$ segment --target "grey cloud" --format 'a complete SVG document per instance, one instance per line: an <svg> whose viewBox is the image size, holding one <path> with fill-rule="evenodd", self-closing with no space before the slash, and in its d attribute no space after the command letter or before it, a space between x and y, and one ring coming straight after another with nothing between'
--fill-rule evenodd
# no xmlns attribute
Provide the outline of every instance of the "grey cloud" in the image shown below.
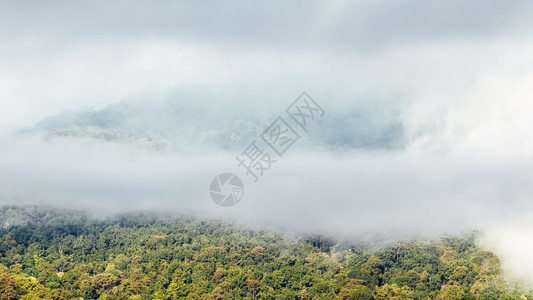
<svg viewBox="0 0 533 300"><path fill-rule="evenodd" d="M531 5L521 1L512 1L504 5L499 1L424 1L404 0L391 3L386 1L358 2L350 4L336 16L330 20L330 32L339 32L339 35L332 34L328 35L336 45L353 45L357 49L369 49L406 44L428 43L450 39L484 39L504 34L518 22L515 18L523 20L522 10L531 10Z"/></svg>
<svg viewBox="0 0 533 300"><path fill-rule="evenodd" d="M356 51L378 49L399 43L417 43L449 38L481 38L504 36L510 29L520 32L521 28L531 23L527 16L533 6L525 1L511 1L504 4L500 1L457 1L433 2L414 0L392 1L359 1L355 2L341 1L326 2L316 1L297 1L293 2L271 1L250 2L244 1L220 2L216 1L196 2L177 1L143 2L99 1L68 3L57 1L30 4L21 2L4 3L2 22L3 34L13 38L28 35L66 38L74 42L80 39L107 38L132 38L153 36L246 46L254 45L265 48L280 47L295 47L301 49L312 47L324 48L338 47Z"/></svg>
<svg viewBox="0 0 533 300"><path fill-rule="evenodd" d="M13 143L2 149L0 159L0 186L2 201L10 203L46 204L55 206L88 209L106 213L130 211L139 209L204 215L215 217L231 217L244 222L259 223L279 229L302 232L318 232L351 237L372 233L387 235L434 235L484 227L495 222L527 216L533 207L528 197L533 193L532 185L516 185L516 182L532 182L533 176L523 170L533 167L532 160L490 161L483 157L371 153L338 157L330 153L298 150L287 153L256 183L237 166L234 153L230 151L219 151L208 154L159 154L126 145L115 145L87 140L64 140L51 143L34 138ZM245 197L236 207L220 208L209 199L208 189L211 179L222 172L234 172L245 181Z"/></svg>

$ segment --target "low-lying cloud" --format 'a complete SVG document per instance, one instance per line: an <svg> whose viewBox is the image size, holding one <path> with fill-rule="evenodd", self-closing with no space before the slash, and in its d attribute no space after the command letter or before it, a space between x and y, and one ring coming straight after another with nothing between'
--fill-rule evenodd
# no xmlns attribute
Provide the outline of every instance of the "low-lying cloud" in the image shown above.
<svg viewBox="0 0 533 300"><path fill-rule="evenodd" d="M531 159L496 160L489 156L477 156L453 154L415 154L402 151L360 152L339 154L322 151L293 150L277 160L257 183L237 166L236 153L226 150L206 150L202 153L158 153L133 145L72 138L49 141L36 137L16 142L2 151L0 181L3 200L14 201L120 212L137 209L144 209L234 217L238 219L274 224L290 230L307 231L325 231L350 235L371 232L385 232L438 234L483 226L493 221L525 216L530 212L533 205L529 199L533 192L531 169L533 164ZM221 209L209 199L208 186L212 178L222 172L233 172L245 180L245 197L236 207Z"/></svg>
<svg viewBox="0 0 533 300"><path fill-rule="evenodd" d="M229 217L295 231L318 231L351 236L370 232L432 235L474 228L485 229L483 245L499 253L505 267L526 278L531 276L531 228L529 220L532 215L533 181L532 92L533 41L530 36L532 4L526 1L448 1L440 3L421 1L340 1L270 2L189 3L181 2L128 3L100 1L66 5L57 1L29 5L16 2L0 3L0 156L0 200L4 203L26 203L85 208L104 214L139 209L192 213L217 217ZM303 141L269 169L256 185L236 165L235 157L304 89L324 107L326 116ZM208 187L212 178L222 172L234 172L245 180L245 197L236 207L222 209L209 200Z"/></svg>

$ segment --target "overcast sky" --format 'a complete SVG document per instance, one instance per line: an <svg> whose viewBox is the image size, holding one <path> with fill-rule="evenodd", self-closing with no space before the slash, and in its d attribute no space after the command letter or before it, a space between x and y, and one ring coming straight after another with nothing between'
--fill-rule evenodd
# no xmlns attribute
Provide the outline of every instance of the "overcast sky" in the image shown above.
<svg viewBox="0 0 533 300"><path fill-rule="evenodd" d="M247 94L269 93L273 99L285 98L306 90L316 97L343 106L360 97L386 96L391 101L405 101L406 122L426 122L430 112L440 110L436 117L443 118L443 106L469 110L475 100L466 101L468 97L480 98L491 96L485 102L503 101L502 97L526 88L530 73L532 37L531 32L533 3L526 1L509 1L502 5L501 1L448 1L434 2L406 0L390 2L386 1L257 1L204 2L162 1L151 3L140 1L85 1L73 3L62 1L33 2L21 1L3 1L0 5L0 126L29 126L42 118L69 109L84 107L98 108L143 93L163 93L171 89L200 88L223 94L242 90ZM505 95L492 95L495 88ZM495 86L490 80L496 80L501 86ZM253 97L246 97L244 101L254 101ZM212 98L199 101L218 101ZM414 101L416 108L411 110Z"/></svg>
<svg viewBox="0 0 533 300"><path fill-rule="evenodd" d="M234 154L216 150L204 156L158 155L116 145L67 141L47 142L38 137L22 139L5 136L0 147L0 183L2 199L55 204L79 203L95 207L185 209L281 225L294 229L326 230L346 234L368 230L416 232L422 228L435 233L479 227L488 228L486 243L504 257L521 257L506 264L527 278L531 271L531 243L521 245L529 251L516 256L505 245L507 240L517 244L531 237L533 198L533 33L533 2L522 0L427 1L423 0L375 1L331 1L45 1L0 1L0 133L5 135L67 110L100 109L117 102L142 99L143 104L180 94L218 110L237 110L244 105L259 111L281 111L304 90L309 92L329 113L379 103L379 109L395 111L404 131L405 147L399 151L365 151L339 156L322 152L296 152L284 159L262 183L246 187L246 198L233 209L221 210L208 200L207 185L219 171L235 170Z"/></svg>

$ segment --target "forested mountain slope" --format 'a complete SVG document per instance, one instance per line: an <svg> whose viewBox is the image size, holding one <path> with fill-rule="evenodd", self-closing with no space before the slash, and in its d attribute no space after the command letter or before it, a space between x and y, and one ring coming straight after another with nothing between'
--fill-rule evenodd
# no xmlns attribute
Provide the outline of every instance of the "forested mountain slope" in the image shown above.
<svg viewBox="0 0 533 300"><path fill-rule="evenodd" d="M76 211L63 211L34 207L3 207L0 212L1 231L0 256L0 291L2 299L258 299L529 299L533 296L504 278L497 256L474 246L475 235L447 237L432 241L405 241L377 248L361 242L339 245L334 239L317 236L292 236L259 229L252 229L233 223L186 216L170 217L143 213L96 220Z"/></svg>
<svg viewBox="0 0 533 300"><path fill-rule="evenodd" d="M189 100L185 97L174 96L167 99L144 99L124 101L110 105L99 110L66 111L58 115L45 118L31 128L26 128L23 132L27 134L36 133L44 133L47 139L72 138L88 138L100 141L144 146L150 149L163 152L178 151L192 147L211 145L227 149L239 149L250 140L259 136L276 118L284 113L285 106L290 104L291 100L279 107L267 105L259 109L250 107L242 103L234 103L226 108L213 109L210 103ZM299 145L306 148L371 150L369 149L401 149L404 145L404 129L395 110L383 109L380 104L369 105L361 102L339 111L328 111L328 117L317 121L320 125L313 126L309 134L302 135Z"/></svg>

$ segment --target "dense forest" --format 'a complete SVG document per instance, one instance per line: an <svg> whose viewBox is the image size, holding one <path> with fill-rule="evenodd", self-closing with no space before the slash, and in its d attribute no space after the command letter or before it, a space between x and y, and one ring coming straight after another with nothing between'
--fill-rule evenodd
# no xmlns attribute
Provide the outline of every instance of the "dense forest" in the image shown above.
<svg viewBox="0 0 533 300"><path fill-rule="evenodd" d="M475 244L476 234L443 237L437 240L403 241L377 247L367 242L339 242L332 238L317 235L297 236L244 226L227 221L219 221L187 216L164 216L146 213L123 215L106 218L94 218L77 211L61 211L39 207L9 207L0 208L0 291L1 299L399 299L533 299L533 294L510 280L502 272L499 260L493 253L477 248Z"/></svg>

